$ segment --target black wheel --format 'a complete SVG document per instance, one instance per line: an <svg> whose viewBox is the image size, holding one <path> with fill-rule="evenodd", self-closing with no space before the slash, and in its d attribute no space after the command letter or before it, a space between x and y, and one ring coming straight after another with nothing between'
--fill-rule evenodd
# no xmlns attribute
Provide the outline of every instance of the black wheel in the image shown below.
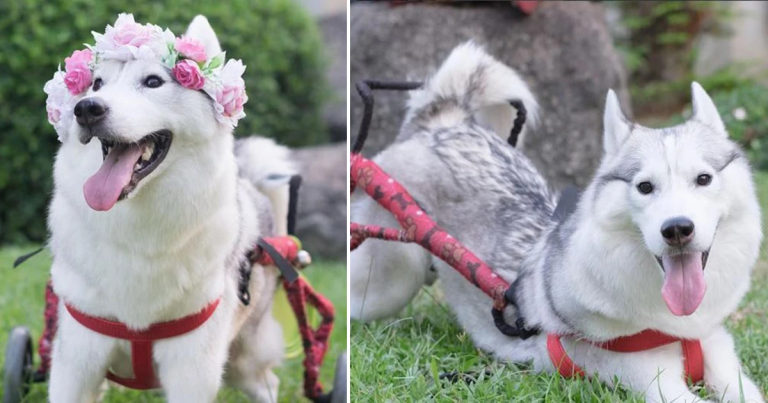
<svg viewBox="0 0 768 403"><path fill-rule="evenodd" d="M337 359L334 378L334 382L331 399L331 403L344 403L348 402L347 395L347 382L348 378L347 365L347 353L343 352Z"/></svg>
<svg viewBox="0 0 768 403"><path fill-rule="evenodd" d="M6 350L4 372L4 390L3 403L20 403L24 397L29 391L34 369L33 359L32 340L29 330L24 327L15 327L11 330Z"/></svg>

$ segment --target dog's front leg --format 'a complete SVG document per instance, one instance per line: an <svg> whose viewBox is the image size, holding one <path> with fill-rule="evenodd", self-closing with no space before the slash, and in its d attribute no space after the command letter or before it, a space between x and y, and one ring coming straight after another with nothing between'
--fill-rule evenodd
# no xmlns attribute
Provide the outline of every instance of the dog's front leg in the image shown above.
<svg viewBox="0 0 768 403"><path fill-rule="evenodd" d="M174 338L155 342L153 346L154 359L158 364L158 376L169 403L210 403L214 402L222 381L224 365L227 357L229 335L228 331L231 326L231 314L224 300L213 317L201 327L190 333Z"/></svg>
<svg viewBox="0 0 768 403"><path fill-rule="evenodd" d="M627 354L619 353L609 353L615 356L626 357L623 364L621 380L635 390L644 392L646 403L665 403L669 402L688 403L707 403L712 401L702 399L691 391L685 379L681 348L678 343L644 352Z"/></svg>
<svg viewBox="0 0 768 403"><path fill-rule="evenodd" d="M662 371L646 390L645 399L647 403L665 403L669 402L690 403L714 403L713 401L703 399L689 390L687 382L682 378L682 374L679 376L671 376L665 375Z"/></svg>
<svg viewBox="0 0 768 403"><path fill-rule="evenodd" d="M736 354L732 336L721 326L714 334L702 341L702 347L705 359L705 382L723 402L765 403L758 387L744 374Z"/></svg>
<svg viewBox="0 0 768 403"><path fill-rule="evenodd" d="M569 340L563 343L567 351L573 351L573 360L583 367L591 377L597 372L600 380L612 385L616 379L623 385L636 392L643 394L647 403L705 403L710 402L702 399L691 391L685 379L682 352L682 347L677 343L641 352L629 353L620 353L601 350L590 344L581 342L576 343Z"/></svg>
<svg viewBox="0 0 768 403"><path fill-rule="evenodd" d="M53 345L52 360L49 384L49 402L54 403L88 403L96 401L99 391L99 387L105 378L109 357L115 346L115 340L96 333L84 327L75 321L62 305L59 310L59 320L57 334Z"/></svg>
<svg viewBox="0 0 768 403"><path fill-rule="evenodd" d="M671 362L667 365L659 359L659 354L648 354L648 359L639 361L628 371L624 371L621 380L635 390L645 393L645 402L650 403L665 403L669 402L688 403L712 403L711 401L702 399L691 391L684 377L682 367L675 362ZM633 353L632 355L639 356L646 355L643 353Z"/></svg>

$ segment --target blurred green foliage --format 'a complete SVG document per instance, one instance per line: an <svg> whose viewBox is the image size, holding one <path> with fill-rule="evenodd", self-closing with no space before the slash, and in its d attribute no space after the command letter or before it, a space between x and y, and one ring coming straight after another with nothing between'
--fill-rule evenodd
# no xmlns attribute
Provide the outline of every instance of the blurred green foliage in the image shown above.
<svg viewBox="0 0 768 403"><path fill-rule="evenodd" d="M132 12L139 23L150 22L168 28L180 36L195 15L202 14L208 17L229 57L241 59L248 66L244 76L249 97L245 109L248 116L240 122L235 134L242 136L255 133L276 138L283 143L294 146L323 143L327 140L327 133L321 117L321 105L330 93L325 80L321 38L313 20L291 0L257 0L202 1L192 0L140 1L110 0L0 0L0 243L44 240L46 207L52 189L51 168L58 142L54 129L47 123L43 87L66 57L85 43L93 43L91 31L102 32L107 24L113 24L120 12Z"/></svg>
<svg viewBox="0 0 768 403"><path fill-rule="evenodd" d="M733 15L728 5L720 2L696 1L681 1L632 1L607 3L611 7L615 7L621 15L621 25L624 29L616 39L616 46L623 56L630 76L629 82L635 113L639 115L664 113L673 110L679 112L685 104L689 95L689 85L693 75L693 65L696 58L696 43L700 35L705 32L710 32L720 35L725 34L725 22L729 21ZM732 85L725 81L735 78L731 71L723 71L711 81L727 86Z"/></svg>
<svg viewBox="0 0 768 403"><path fill-rule="evenodd" d="M740 144L755 168L762 170L768 170L768 88L756 80L743 78L733 79L729 73L720 72L712 76L712 84L708 85L707 79L700 80L712 98L729 133L729 137ZM651 119L644 123L651 127L671 127L685 122L692 115L692 107L690 101L683 111L662 119Z"/></svg>
<svg viewBox="0 0 768 403"><path fill-rule="evenodd" d="M729 92L739 88L756 85L755 81L745 77L741 72L746 68L738 63L719 70L709 76L697 76L690 72L685 74L681 79L672 81L655 81L642 85L632 85L630 89L633 105L640 105L641 110L643 105L658 103L662 100L669 97L677 97L681 99L679 107L686 105L690 102L690 86L692 81L697 81L706 89L709 94L715 94L723 92ZM672 108L675 112L679 112L680 108Z"/></svg>
<svg viewBox="0 0 768 403"><path fill-rule="evenodd" d="M727 35L727 24L735 15L727 2L685 1L610 2L609 6L617 8L621 15L621 25L625 29L616 39L618 49L622 52L630 77L630 91L635 114L653 126L666 127L682 123L690 113L690 83L698 80L712 97L732 138L741 144L755 167L761 169L768 169L768 88L760 84L760 78L764 83L766 77L747 77L744 72L755 69L748 63L733 64L706 76L698 76L693 73L693 64L697 57L695 44L702 33L708 32L718 35Z"/></svg>
<svg viewBox="0 0 768 403"><path fill-rule="evenodd" d="M739 86L729 91L719 92L713 95L713 99L728 130L731 138L741 143L750 159L756 168L764 170L768 169L768 88L756 83L752 83Z"/></svg>
<svg viewBox="0 0 768 403"><path fill-rule="evenodd" d="M706 31L724 34L724 23L734 16L728 6L718 2L673 0L675 1L634 1L607 3L610 7L617 7L621 15L621 24L627 31L617 39L617 47L623 54L629 71L633 78L643 80L651 80L659 78L660 70L665 67L648 62L670 57L669 53L673 53L674 62L682 61L682 69L689 70L694 57L694 44L699 34Z"/></svg>

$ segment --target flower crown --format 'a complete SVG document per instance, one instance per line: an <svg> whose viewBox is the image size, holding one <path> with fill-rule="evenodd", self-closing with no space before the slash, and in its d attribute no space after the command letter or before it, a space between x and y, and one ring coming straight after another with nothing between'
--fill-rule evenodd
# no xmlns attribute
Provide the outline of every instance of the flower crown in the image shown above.
<svg viewBox="0 0 768 403"><path fill-rule="evenodd" d="M248 100L242 75L246 69L241 60L225 60L225 52L215 55L207 55L204 47L199 41L185 36L177 37L168 29L163 30L157 25L136 23L132 14L120 14L113 26L107 25L104 35L93 32L96 43L92 45L85 44L86 49L74 51L72 55L65 59L65 71L61 71L61 67L45 85L44 90L47 95L46 107L49 122L59 131L65 130L72 118L75 104L80 100L82 94L92 85L93 73L101 62L107 60L129 61L134 60L155 60L169 68L179 84L190 89L203 91L213 100L217 121L237 126L238 120L244 117L243 105Z"/></svg>

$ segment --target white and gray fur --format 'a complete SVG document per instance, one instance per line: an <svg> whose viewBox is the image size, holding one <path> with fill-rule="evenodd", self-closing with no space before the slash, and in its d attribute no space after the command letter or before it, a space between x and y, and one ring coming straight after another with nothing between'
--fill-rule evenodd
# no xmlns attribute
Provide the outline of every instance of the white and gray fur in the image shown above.
<svg viewBox="0 0 768 403"><path fill-rule="evenodd" d="M536 112L535 99L526 85L512 70L493 59L472 42L457 47L423 89L412 95L407 116L396 142L373 159L411 192L426 212L509 282L517 282L517 300L528 327L540 327L543 334L524 340L504 336L492 323L490 298L446 264L415 245L369 239L350 255L350 311L353 318L368 321L394 315L406 305L423 285L435 281L429 267L436 267L447 301L461 325L480 348L505 361L532 362L536 371L554 371L546 350L546 333L577 335L562 341L571 358L591 375L611 384L617 380L652 402L670 401L687 402L699 401L684 382L682 354L678 343L639 353L624 354L605 351L576 339L603 341L652 328L680 337L701 339L705 360L705 383L721 401L740 401L739 381L747 402L764 402L759 389L742 370L734 350L733 339L722 324L746 292L762 238L759 208L748 163L736 144L730 141L714 105L700 85L693 83L694 116L682 125L660 130L646 128L625 120L614 93L609 92L605 115L605 155L596 175L581 197L575 212L562 223L552 219L557 197L522 152L505 144L514 113L507 101L521 98L529 112ZM664 253L659 227L664 219L683 214L692 218L698 228L693 243L712 250L704 274L709 289L697 311L688 317L673 316L660 297L664 273L654 257ZM357 192L353 197L352 222L396 226L397 222L371 199ZM651 198L642 198L635 187L642 180L655 180L658 189ZM711 186L702 189L691 184L702 171L713 175ZM508 323L514 323L518 312L510 306L505 313Z"/></svg>
<svg viewBox="0 0 768 403"><path fill-rule="evenodd" d="M224 379L245 392L253 401L277 402L278 380L272 370L283 358L282 330L270 312L278 276L277 268L253 265L249 288L252 302L246 307L238 299L239 268L260 237L280 233L285 217L288 178L296 172L286 149L267 139L251 138L235 142L230 125L217 122L211 101L204 93L180 87L160 63L149 61L104 62L95 74L105 80L97 95L109 106L108 131L132 142L162 128L173 132L173 142L165 160L126 197L105 213L88 208L83 197L83 182L98 169L103 159L99 140L81 144L82 130L73 119L56 159L54 171L55 189L49 215L50 247L53 255L52 276L54 289L63 301L92 316L116 320L136 329L194 314L220 296L221 302L210 319L192 332L153 343L154 367L168 402L213 402ZM129 343L96 333L77 323L62 305L59 309L59 328L54 342L48 399L54 403L92 402L97 399L107 368L122 377L132 377ZM208 56L222 52L215 34L205 17L197 16L186 34L204 43ZM148 73L162 76L167 83L150 91L138 85ZM83 97L95 96L91 88Z"/></svg>

